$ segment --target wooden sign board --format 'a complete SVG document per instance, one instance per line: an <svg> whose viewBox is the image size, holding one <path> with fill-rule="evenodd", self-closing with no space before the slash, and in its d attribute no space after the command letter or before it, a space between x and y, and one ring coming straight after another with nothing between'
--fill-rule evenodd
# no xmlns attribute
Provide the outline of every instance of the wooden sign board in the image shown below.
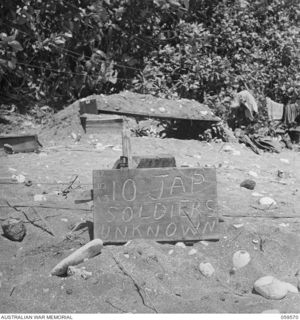
<svg viewBox="0 0 300 320"><path fill-rule="evenodd" d="M94 238L100 238L107 243L119 243L138 238L151 239L158 241L168 241L214 239L218 239L218 227L216 170L212 168L146 168L148 169L93 170L94 214Z"/></svg>

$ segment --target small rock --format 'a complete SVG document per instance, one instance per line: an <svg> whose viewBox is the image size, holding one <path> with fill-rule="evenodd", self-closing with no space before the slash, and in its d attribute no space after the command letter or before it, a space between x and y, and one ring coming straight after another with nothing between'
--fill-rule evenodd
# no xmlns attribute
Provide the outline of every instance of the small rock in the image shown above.
<svg viewBox="0 0 300 320"><path fill-rule="evenodd" d="M244 224L242 223L240 224L233 224L234 228L238 229L244 226ZM224 236L224 238L225 238L225 237ZM226 236L226 238L227 238L227 237Z"/></svg>
<svg viewBox="0 0 300 320"><path fill-rule="evenodd" d="M163 107L159 107L159 111L162 113L165 113L166 111L167 110Z"/></svg>
<svg viewBox="0 0 300 320"><path fill-rule="evenodd" d="M17 170L18 169L12 168L7 169L11 172L16 172Z"/></svg>
<svg viewBox="0 0 300 320"><path fill-rule="evenodd" d="M260 313L264 314L276 314L280 313L280 311L276 309L268 309L270 310L265 310Z"/></svg>
<svg viewBox="0 0 300 320"><path fill-rule="evenodd" d="M197 252L197 250L193 248L188 252L188 255L192 256L190 255L195 255Z"/></svg>
<svg viewBox="0 0 300 320"><path fill-rule="evenodd" d="M275 206L276 204L275 200L269 197L264 197L259 200L259 204L265 206Z"/></svg>
<svg viewBox="0 0 300 320"><path fill-rule="evenodd" d="M9 218L3 222L2 227L3 233L5 237L13 241L22 241L26 234L26 229L24 224L21 220L12 218Z"/></svg>
<svg viewBox="0 0 300 320"><path fill-rule="evenodd" d="M34 195L34 201L39 202L47 201L47 199L45 195L41 194L38 194Z"/></svg>
<svg viewBox="0 0 300 320"><path fill-rule="evenodd" d="M223 147L223 150L224 152L233 153L234 150L235 152L235 149L229 145L227 145Z"/></svg>
<svg viewBox="0 0 300 320"><path fill-rule="evenodd" d="M125 253L124 256L125 258L129 259L130 255L129 257L129 254Z"/></svg>
<svg viewBox="0 0 300 320"><path fill-rule="evenodd" d="M185 248L186 248L186 245L182 242L177 242L176 245L176 247Z"/></svg>
<svg viewBox="0 0 300 320"><path fill-rule="evenodd" d="M297 293L298 293L298 289L294 286L288 283L281 281L277 279L272 276L266 276L259 279L254 283L254 287L255 291L264 297L268 299L272 299L277 300L283 299L287 294L288 292Z"/></svg>
<svg viewBox="0 0 300 320"><path fill-rule="evenodd" d="M251 241L255 244L258 244L259 242L259 240L254 239Z"/></svg>
<svg viewBox="0 0 300 320"><path fill-rule="evenodd" d="M209 277L212 276L215 271L215 270L212 265L208 262L206 263L200 263L199 267L200 271L205 277Z"/></svg>
<svg viewBox="0 0 300 320"><path fill-rule="evenodd" d="M238 250L240 251L235 252L233 256L233 264L234 268L238 269L243 267L247 265L250 261L251 260L250 255L247 251L243 250Z"/></svg>
<svg viewBox="0 0 300 320"><path fill-rule="evenodd" d="M280 223L279 226L284 227L288 227L289 225L289 223Z"/></svg>
<svg viewBox="0 0 300 320"><path fill-rule="evenodd" d="M288 159L281 158L280 161L286 164L289 164L290 163Z"/></svg>
<svg viewBox="0 0 300 320"><path fill-rule="evenodd" d="M171 255L173 254L174 250L170 249L172 250L169 250L168 254Z"/></svg>
<svg viewBox="0 0 300 320"><path fill-rule="evenodd" d="M8 154L13 154L14 152L12 145L8 144L4 144L3 147L4 151Z"/></svg>
<svg viewBox="0 0 300 320"><path fill-rule="evenodd" d="M72 289L66 289L66 294L71 295L73 293Z"/></svg>
<svg viewBox="0 0 300 320"><path fill-rule="evenodd" d="M85 280L91 277L92 276L92 272L87 272L89 271L84 270L84 268L78 268L73 266L69 266L67 270L67 275L69 276L73 276L83 278Z"/></svg>
<svg viewBox="0 0 300 320"><path fill-rule="evenodd" d="M47 293L51 290L49 288L43 288L43 293Z"/></svg>
<svg viewBox="0 0 300 320"><path fill-rule="evenodd" d="M256 177L257 179L258 175L257 173L253 171L249 171L248 174L253 177Z"/></svg>
<svg viewBox="0 0 300 320"><path fill-rule="evenodd" d="M256 182L255 181L250 179L247 179L243 181L240 185L240 186L250 190L254 190L255 186L256 186Z"/></svg>
<svg viewBox="0 0 300 320"><path fill-rule="evenodd" d="M68 219L65 218L61 218L61 221L66 222L68 222Z"/></svg>
<svg viewBox="0 0 300 320"><path fill-rule="evenodd" d="M255 192L251 194L253 195L252 196L257 197L261 197L264 195L256 192Z"/></svg>

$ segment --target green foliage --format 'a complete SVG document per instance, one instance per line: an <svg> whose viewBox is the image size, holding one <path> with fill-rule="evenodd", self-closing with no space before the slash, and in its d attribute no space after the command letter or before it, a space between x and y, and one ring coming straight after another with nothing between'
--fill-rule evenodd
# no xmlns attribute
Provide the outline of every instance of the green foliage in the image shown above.
<svg viewBox="0 0 300 320"><path fill-rule="evenodd" d="M225 119L228 115L230 97L235 90L248 88L252 90L259 103L263 103L265 96L279 102L295 101L299 96L299 29L297 20L300 12L299 0L257 0L250 3L245 0L143 0L13 0L0 2L0 70L1 102L17 102L25 107L33 102L50 105L55 108L89 94L112 93L127 89L142 93L149 93L163 97L183 97L197 100L206 103Z"/></svg>

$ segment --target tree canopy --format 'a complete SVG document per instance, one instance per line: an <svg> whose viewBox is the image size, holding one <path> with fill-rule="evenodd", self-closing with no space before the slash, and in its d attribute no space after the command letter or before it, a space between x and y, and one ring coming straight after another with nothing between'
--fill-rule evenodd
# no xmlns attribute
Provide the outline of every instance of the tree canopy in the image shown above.
<svg viewBox="0 0 300 320"><path fill-rule="evenodd" d="M35 104L49 106L56 109L79 98L92 94L106 94L115 93L125 89L141 93L149 93L157 96L190 98L209 104L220 116L225 116L227 111L226 104L233 90L249 88L259 100L267 96L278 102L296 101L300 94L299 31L300 4L298 0L235 0L63 0L0 0L0 103L14 103L24 110Z"/></svg>

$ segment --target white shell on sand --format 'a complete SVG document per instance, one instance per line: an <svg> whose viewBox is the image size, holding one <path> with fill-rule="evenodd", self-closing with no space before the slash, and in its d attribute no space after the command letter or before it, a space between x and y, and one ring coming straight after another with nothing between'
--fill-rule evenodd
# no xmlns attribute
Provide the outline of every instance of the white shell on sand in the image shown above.
<svg viewBox="0 0 300 320"><path fill-rule="evenodd" d="M259 202L260 205L267 206L276 205L276 201L273 199L269 197L264 197L260 199Z"/></svg>
<svg viewBox="0 0 300 320"><path fill-rule="evenodd" d="M215 271L215 270L211 264L207 262L208 263L200 263L199 267L200 271L205 277L209 277L212 276Z"/></svg>
<svg viewBox="0 0 300 320"><path fill-rule="evenodd" d="M233 256L233 266L237 269L241 268L247 265L250 261L251 260L250 255L247 251L243 250L238 250L240 251L235 252Z"/></svg>

